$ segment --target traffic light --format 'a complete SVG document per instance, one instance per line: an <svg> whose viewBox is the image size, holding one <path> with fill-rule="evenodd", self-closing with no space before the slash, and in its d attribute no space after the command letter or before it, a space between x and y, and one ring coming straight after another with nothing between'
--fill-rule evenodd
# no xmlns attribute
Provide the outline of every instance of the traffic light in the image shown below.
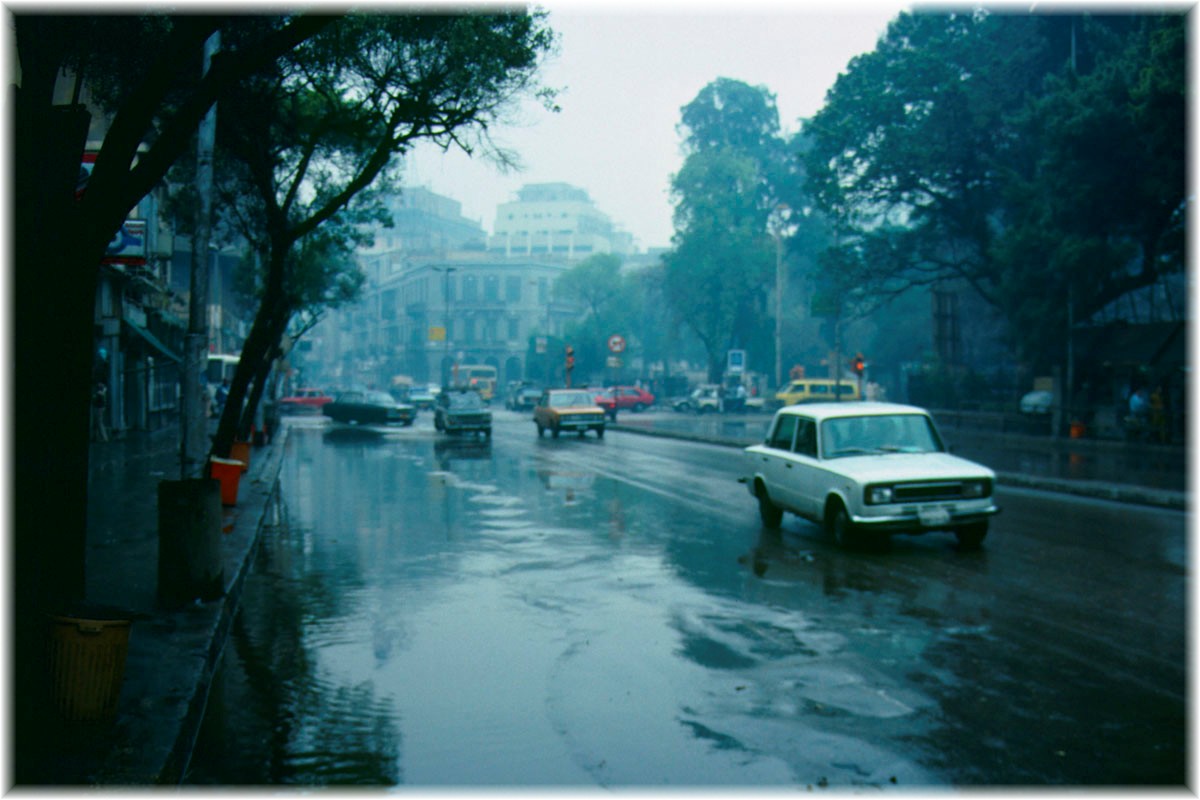
<svg viewBox="0 0 1200 800"><path fill-rule="evenodd" d="M865 370L865 362L861 352L855 356L855 357L852 363L852 369L858 376L862 376Z"/></svg>
<svg viewBox="0 0 1200 800"><path fill-rule="evenodd" d="M571 346L566 347L565 367L566 377L565 384L569 389L571 386L571 373L573 369L575 361L574 351Z"/></svg>

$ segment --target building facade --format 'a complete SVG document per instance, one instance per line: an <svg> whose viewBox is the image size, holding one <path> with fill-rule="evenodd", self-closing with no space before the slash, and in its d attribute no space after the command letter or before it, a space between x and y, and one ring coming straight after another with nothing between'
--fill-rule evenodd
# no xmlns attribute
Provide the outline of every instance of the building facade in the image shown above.
<svg viewBox="0 0 1200 800"><path fill-rule="evenodd" d="M311 333L311 349L296 358L302 381L340 387L363 385L391 388L411 382L445 385L453 380L455 365L480 364L495 367L500 386L519 381L550 384L563 382L562 330L583 311L578 305L556 296L557 279L578 262L597 253L629 254L633 237L616 230L611 220L596 208L584 190L558 183L526 186L519 191L517 200L497 207L496 233L489 238L479 223L463 218L460 203L419 187L407 188L389 204L394 226L374 230L374 244L357 255L367 278L361 301L332 315Z"/></svg>
<svg viewBox="0 0 1200 800"><path fill-rule="evenodd" d="M493 234L488 240L488 251L492 256L507 258L557 258L575 262L599 253L609 253L624 256L634 253L634 243L631 234L616 229L612 220L595 206L585 190L564 183L528 184L519 190L515 201L502 204L497 208Z"/></svg>

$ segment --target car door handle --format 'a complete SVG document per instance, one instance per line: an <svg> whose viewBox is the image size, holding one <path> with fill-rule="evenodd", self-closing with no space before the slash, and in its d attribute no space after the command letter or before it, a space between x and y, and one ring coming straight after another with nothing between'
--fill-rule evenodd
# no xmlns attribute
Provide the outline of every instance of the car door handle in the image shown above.
<svg viewBox="0 0 1200 800"><path fill-rule="evenodd" d="M791 463L787 463L786 466L787 469L792 469L793 465Z"/></svg>

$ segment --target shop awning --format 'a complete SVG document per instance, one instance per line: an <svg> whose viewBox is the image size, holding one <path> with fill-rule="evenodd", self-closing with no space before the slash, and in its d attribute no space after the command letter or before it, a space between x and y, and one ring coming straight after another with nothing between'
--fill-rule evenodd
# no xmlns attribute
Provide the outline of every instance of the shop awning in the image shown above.
<svg viewBox="0 0 1200 800"><path fill-rule="evenodd" d="M124 324L153 348L169 359L177 363L182 363L181 357L174 353L154 335L149 331L127 320L123 320Z"/></svg>

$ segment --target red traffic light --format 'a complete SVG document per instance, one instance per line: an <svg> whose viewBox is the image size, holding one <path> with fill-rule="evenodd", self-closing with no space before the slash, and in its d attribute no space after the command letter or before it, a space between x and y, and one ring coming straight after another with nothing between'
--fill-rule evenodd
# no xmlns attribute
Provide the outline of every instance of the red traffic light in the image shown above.
<svg viewBox="0 0 1200 800"><path fill-rule="evenodd" d="M861 354L856 356L852 364L852 368L854 372L860 375L865 371L865 362Z"/></svg>

